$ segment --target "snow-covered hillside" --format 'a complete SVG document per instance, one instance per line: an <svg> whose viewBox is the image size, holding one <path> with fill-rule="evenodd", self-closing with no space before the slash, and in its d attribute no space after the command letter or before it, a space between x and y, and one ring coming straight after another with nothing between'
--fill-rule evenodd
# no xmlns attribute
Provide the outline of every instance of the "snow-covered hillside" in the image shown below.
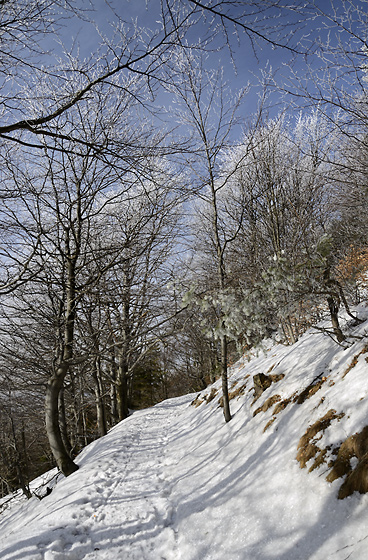
<svg viewBox="0 0 368 560"><path fill-rule="evenodd" d="M77 459L81 469L66 479L59 479L52 492L41 501L36 498L21 503L14 498L4 506L0 519L0 556L1 560L254 560L363 560L368 557L368 494L355 493L344 499L337 499L344 477L331 481L332 459L345 459L345 466L360 468L365 459L337 453L341 443L368 425L368 322L350 328L349 344L340 347L326 335L311 329L293 346L270 346L266 352L234 365L230 374L232 422L224 424L220 400L219 382L199 394L168 400L150 409L137 412L110 431L108 435L88 446ZM272 383L254 403L253 376L260 373L272 376ZM348 440L357 445L364 456L366 441L360 436ZM357 312L360 317L368 317L368 309L362 305Z"/></svg>

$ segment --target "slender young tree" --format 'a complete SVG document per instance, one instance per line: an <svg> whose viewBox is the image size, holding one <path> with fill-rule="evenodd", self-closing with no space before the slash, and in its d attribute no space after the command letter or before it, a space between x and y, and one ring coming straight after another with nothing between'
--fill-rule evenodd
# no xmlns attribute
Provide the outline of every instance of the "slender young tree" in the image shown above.
<svg viewBox="0 0 368 560"><path fill-rule="evenodd" d="M221 294L228 286L227 249L237 235L238 230L229 231L223 221L221 213L221 194L228 181L228 177L220 175L220 167L221 155L230 142L231 135L236 124L236 114L242 99L244 92L232 97L223 84L222 71L208 72L204 69L204 60L200 57L196 58L182 48L178 54L179 76L171 88L175 94L179 105L178 117L180 123L191 131L193 147L186 160L187 169L192 173L191 182L193 195L202 202L197 207L197 213L202 208L201 220L205 228L204 233L214 259L215 279L216 288ZM219 310L219 332L221 351L221 372L225 422L230 421L231 417L228 393L228 339L225 333L223 315Z"/></svg>

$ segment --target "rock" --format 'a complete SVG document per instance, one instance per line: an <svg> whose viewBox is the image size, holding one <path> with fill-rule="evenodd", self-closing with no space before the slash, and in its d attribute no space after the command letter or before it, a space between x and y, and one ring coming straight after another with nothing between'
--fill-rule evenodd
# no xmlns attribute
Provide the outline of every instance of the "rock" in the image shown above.
<svg viewBox="0 0 368 560"><path fill-rule="evenodd" d="M272 380L269 376L264 374L264 373L260 373L253 376L254 390L255 399L258 399L263 392L272 384Z"/></svg>

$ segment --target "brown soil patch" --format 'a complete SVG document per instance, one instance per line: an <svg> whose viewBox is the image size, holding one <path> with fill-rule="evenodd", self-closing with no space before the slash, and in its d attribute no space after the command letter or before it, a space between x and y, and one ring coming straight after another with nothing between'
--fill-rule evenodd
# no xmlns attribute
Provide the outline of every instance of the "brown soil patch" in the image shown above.
<svg viewBox="0 0 368 560"><path fill-rule="evenodd" d="M322 386L326 381L327 377L323 376L321 380L313 382L305 389L298 395L295 396L294 400L297 404L301 404L314 395Z"/></svg>
<svg viewBox="0 0 368 560"><path fill-rule="evenodd" d="M274 374L269 376L273 384L274 383L281 381L285 376L285 374Z"/></svg>
<svg viewBox="0 0 368 560"><path fill-rule="evenodd" d="M205 401L208 403L212 401L216 396L218 394L218 390L214 388L212 388L210 392L206 397L205 395Z"/></svg>
<svg viewBox="0 0 368 560"><path fill-rule="evenodd" d="M352 361L344 372L342 378L344 378L356 365L358 361L360 355L361 355L368 352L368 345L366 345L360 352L353 357Z"/></svg>
<svg viewBox="0 0 368 560"><path fill-rule="evenodd" d="M350 463L350 459L354 456L356 456L356 452L355 448L356 444L356 435L354 435L349 437L343 442L338 450L336 459L330 462L329 466L333 468L332 469L326 478L327 482L332 482L338 478L342 477L349 473L352 469Z"/></svg>
<svg viewBox="0 0 368 560"><path fill-rule="evenodd" d="M205 400L201 398L200 399L200 395L196 395L198 396L191 402L191 405L195 407L196 408L202 404Z"/></svg>
<svg viewBox="0 0 368 560"><path fill-rule="evenodd" d="M281 400L281 399L280 395L273 395L265 401L263 405L255 410L253 414L253 417L259 413L262 412L266 412L272 406L277 402Z"/></svg>
<svg viewBox="0 0 368 560"><path fill-rule="evenodd" d="M353 471L349 474L347 478L342 485L339 490L338 499L343 499L351 495L356 491L363 494L368 492L368 453L360 460L358 464Z"/></svg>
<svg viewBox="0 0 368 560"><path fill-rule="evenodd" d="M236 389L232 391L229 392L229 400L231 400L244 394L246 390L247 382L245 382ZM218 402L219 406L222 407L223 407L223 396L221 396Z"/></svg>
<svg viewBox="0 0 368 560"><path fill-rule="evenodd" d="M307 429L304 435L299 439L298 450L296 458L299 463L301 468L305 468L308 461L320 453L320 457L314 462L318 461L321 465L326 454L324 454L322 449L318 447L316 443L323 435L319 433L326 430L334 419L340 420L344 415L344 413L338 414L331 408L326 414ZM317 434L321 435L316 439Z"/></svg>
<svg viewBox="0 0 368 560"><path fill-rule="evenodd" d="M266 425L263 431L265 432L274 422L276 419L276 415L286 408L289 403L293 401L295 394L283 400L280 400L280 395L275 395L266 400L263 406L258 408L254 413L253 416L262 411L266 410L276 402L277 403L272 412L273 417L269 421Z"/></svg>
<svg viewBox="0 0 368 560"><path fill-rule="evenodd" d="M253 376L254 394L254 398L251 404L251 407L255 403L265 390L270 387L272 383L276 383L282 380L285 376L285 374L281 374L267 375L261 373Z"/></svg>
<svg viewBox="0 0 368 560"><path fill-rule="evenodd" d="M344 378L349 372L350 371L354 368L358 361L358 356L359 358L360 353L354 357L352 361L344 372L342 378Z"/></svg>
<svg viewBox="0 0 368 560"><path fill-rule="evenodd" d="M293 400L293 396L290 397L285 399L278 403L275 407L273 411L273 414L276 415L278 414L287 407L289 403Z"/></svg>
<svg viewBox="0 0 368 560"><path fill-rule="evenodd" d="M244 394L247 386L247 382L245 382L236 389L232 390L234 391L229 392L229 398L230 400L236 397L238 397Z"/></svg>
<svg viewBox="0 0 368 560"><path fill-rule="evenodd" d="M216 396L218 394L218 390L214 388L211 388L211 390L207 395L203 395L203 397L200 393L191 403L192 406L196 407L200 406L204 402L208 403L212 401Z"/></svg>
<svg viewBox="0 0 368 560"><path fill-rule="evenodd" d="M326 462L326 457L328 452L331 448L331 446L328 446L324 449L320 450L317 454L315 459L313 463L309 469L309 472L311 472L319 467Z"/></svg>
<svg viewBox="0 0 368 560"><path fill-rule="evenodd" d="M276 419L276 417L273 417L266 425L263 431L264 432L273 424Z"/></svg>

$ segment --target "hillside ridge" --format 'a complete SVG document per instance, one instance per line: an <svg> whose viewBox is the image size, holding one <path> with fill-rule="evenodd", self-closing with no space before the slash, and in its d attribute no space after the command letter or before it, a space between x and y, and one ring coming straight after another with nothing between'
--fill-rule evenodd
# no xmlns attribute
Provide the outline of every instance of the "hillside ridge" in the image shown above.
<svg viewBox="0 0 368 560"><path fill-rule="evenodd" d="M226 424L222 417L220 380L200 393L164 401L152 408L136 412L115 427L104 437L87 446L77 458L80 469L68 478L59 480L50 494L40 501L36 498L7 508L0 516L0 557L4 560L92 560L124 558L128 560L308 560L360 560L365 557L368 538L368 495L358 493L365 488L353 488L346 499L337 499L349 477L366 466L365 451L368 413L367 308L363 303L356 311L365 322L355 326L347 318L344 327L348 343L339 345L322 332L310 329L292 346L267 344L263 351L246 356L231 367L229 378L233 419ZM254 382L269 379L264 390L255 389ZM33 487L49 484L47 476L34 482Z"/></svg>

